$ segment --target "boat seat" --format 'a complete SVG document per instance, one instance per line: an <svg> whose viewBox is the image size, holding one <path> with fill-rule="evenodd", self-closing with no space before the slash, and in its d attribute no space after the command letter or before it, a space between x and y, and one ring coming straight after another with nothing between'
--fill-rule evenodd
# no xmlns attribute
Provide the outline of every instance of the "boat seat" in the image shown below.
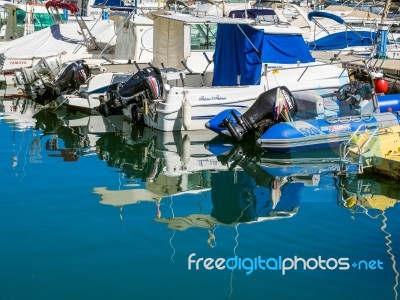
<svg viewBox="0 0 400 300"><path fill-rule="evenodd" d="M296 92L292 92L294 98L298 109L295 119L304 119L315 118L319 116L323 116L324 112L324 99L319 95L317 93L305 91L300 91Z"/></svg>
<svg viewBox="0 0 400 300"><path fill-rule="evenodd" d="M337 117L339 113L339 107L338 103L334 100L330 98L325 98L324 101L324 109L325 109L324 113L325 117Z"/></svg>

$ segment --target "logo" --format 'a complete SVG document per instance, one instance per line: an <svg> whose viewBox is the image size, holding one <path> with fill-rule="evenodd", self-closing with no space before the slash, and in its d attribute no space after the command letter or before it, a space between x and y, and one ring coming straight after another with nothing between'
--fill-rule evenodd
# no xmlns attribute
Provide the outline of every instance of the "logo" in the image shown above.
<svg viewBox="0 0 400 300"><path fill-rule="evenodd" d="M202 269L211 270L243 270L247 276L258 270L265 271L279 271L282 275L286 275L289 271L306 270L325 270L329 271L338 270L343 271L351 269L366 270L383 270L383 263L379 260L363 260L350 262L350 258L346 257L336 258L323 258L322 256L307 258L307 259L297 256L285 258L281 256L275 257L263 258L259 256L252 258L247 257L243 258L237 256L226 259L224 258L205 258L201 257L195 258L197 253L191 253L188 257L188 270L198 270Z"/></svg>

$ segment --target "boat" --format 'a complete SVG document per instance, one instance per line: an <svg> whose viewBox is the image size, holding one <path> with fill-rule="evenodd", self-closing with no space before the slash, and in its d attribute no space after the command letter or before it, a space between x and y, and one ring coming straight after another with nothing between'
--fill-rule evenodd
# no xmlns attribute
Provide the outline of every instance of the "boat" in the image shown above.
<svg viewBox="0 0 400 300"><path fill-rule="evenodd" d="M59 106L64 105L74 109L83 111L89 114L98 109L105 101L107 96L107 92L118 88L119 85L125 83L133 74L123 72L91 74L91 69L85 60L77 60L62 64L57 56L44 58L35 66L30 68L22 68L20 72L16 72L15 81L19 84L25 86L21 90L32 99L36 102L45 105L54 101L55 99ZM109 112L104 114L106 117L112 113Z"/></svg>
<svg viewBox="0 0 400 300"><path fill-rule="evenodd" d="M153 58L153 19L158 17L150 14L151 18L139 15L126 19L124 25L128 26L129 30L125 29L119 30L117 34L114 57L108 55L106 64L104 58L85 58L85 63L90 69L92 76L88 82L81 88L75 84L76 90L61 91L61 95L47 92L48 89L53 90L55 68L51 68L54 57L44 58L32 68L21 68L21 71L16 73L14 82L18 85L23 85L37 101L42 102L55 99L59 96L58 103L79 109L88 110L97 108L100 104L99 98L108 101L106 92L112 90L116 83L126 82L128 78L143 68L148 67ZM200 46L200 39L204 39L203 35L207 32L205 26L198 24L194 24L190 35L181 36L173 43L182 44L183 49L190 49L185 58L177 65L182 68L186 68L192 72L197 73L212 69L213 65L210 58L214 51L214 47ZM156 21L156 31L163 36L168 26L167 22ZM164 45L157 47L157 57L161 56L166 57L171 50ZM162 63L167 66L177 66L170 58ZM202 6L207 6L211 4L202 4L190 13L197 14ZM123 63L123 57L129 58L130 63ZM56 56L59 65L63 64L62 59ZM170 11L163 11L164 15L175 13ZM41 99L42 94L48 99ZM48 76L44 74L51 74L54 76ZM49 65L45 69L43 65ZM122 25L118 23L116 26Z"/></svg>
<svg viewBox="0 0 400 300"><path fill-rule="evenodd" d="M196 17L176 14L172 15L161 15L153 22L159 22L175 24L179 32L183 32L185 28L193 28L201 24L208 33L208 43L211 48L215 47L213 72L205 70L200 73L191 72L178 67L185 56L184 49L168 51L168 56L154 55L153 66L160 70L160 76L154 76L154 85L140 91L135 90L130 91L122 87L120 91L127 95L123 97L115 96L113 101L121 102L124 114L130 121L143 122L148 126L163 131L202 130L206 122L216 114L224 109L249 107L261 92L280 84L285 84L295 90L315 89L321 93L329 93L348 81L347 72L336 65L316 62L310 53L302 37L302 31L280 20L273 10L263 10L265 15L260 15L257 19ZM157 90L157 93L152 92L149 97L144 90ZM165 43L154 44L156 50L161 48ZM274 46L292 44L292 48ZM170 32L167 36L176 36ZM237 49L235 54L231 49ZM176 44L169 43L171 47ZM243 47L236 46L241 43Z"/></svg>
<svg viewBox="0 0 400 300"><path fill-rule="evenodd" d="M347 160L353 158L354 162L360 166L360 172L372 172L398 180L400 179L400 154L399 150L400 134L400 125L381 128L381 127L364 128L366 130L358 130L350 137L348 141L342 144L342 156L344 162L350 162Z"/></svg>
<svg viewBox="0 0 400 300"><path fill-rule="evenodd" d="M78 30L84 38L79 44L76 40L77 38L62 27L62 38L49 36L44 33L36 38L42 41L38 48L35 43L31 44L30 54L22 55L19 50L23 45L19 44L9 49L6 49L2 52L12 52L12 59L5 58L3 69L7 72L5 78L7 89L5 93L9 95L16 94L13 85L31 85L33 82L24 82L15 70L19 68L32 68L41 63L37 58L53 60L52 54L56 55L61 64L84 58L93 75L105 73L121 73L132 74L137 71L136 66L146 67L153 59L153 20L155 16L148 11L156 11L161 14L174 14L177 10L169 7L167 2L162 10L159 2L142 2L134 6L121 5L120 1L96 1L94 6L101 8L102 14L98 18L103 22L107 21L114 24L114 31L108 35L108 43L106 44L98 31L92 28L93 23L85 22L77 17ZM190 47L194 50L184 60L192 72L201 72L208 66L209 70L213 66L205 58L203 52L207 53L210 58L214 50L200 47L199 41L204 30L191 31L192 43L185 34L184 48ZM227 13L233 8L250 8L249 4L234 2L224 5L224 9L215 3L199 2L193 7L189 7L187 12L193 15L221 15ZM70 44L63 45L64 53L60 50L55 53L48 53L49 49L56 49L52 44L58 45L60 39ZM64 7L71 4L61 1L49 1L48 6ZM108 13L108 9L111 10L109 19L103 17ZM73 53L65 53L72 46ZM25 43L31 43L26 38ZM183 67L180 61L178 66ZM41 82L45 79L42 75ZM166 25L158 23L162 27ZM165 30L165 27L157 30ZM166 48L164 52L170 51ZM200 29L202 25L197 25ZM45 47L43 43L48 43ZM29 56L34 53L34 57ZM78 98L78 102L83 100ZM16 73L13 79L14 72Z"/></svg>
<svg viewBox="0 0 400 300"><path fill-rule="evenodd" d="M381 127L399 124L400 116L397 112L400 108L400 95L378 95L375 91L377 81L371 77L371 73L364 69L353 69L349 74L352 79L350 83L343 85L337 92L324 97L313 92L292 92L285 87L274 88L261 94L253 106L243 113L231 109L222 112L207 123L206 127L218 133L228 135L239 141L248 136L257 137L257 145L266 150L270 151L287 152L339 147L340 143L347 140L354 131L362 124L369 126L373 125Z"/></svg>
<svg viewBox="0 0 400 300"><path fill-rule="evenodd" d="M55 100L58 104L67 106L71 109L82 111L88 114L92 114L95 112L99 112L105 116L108 116L112 114L122 114L122 108L116 107L117 106L106 105L108 94L117 89L131 78L132 74L123 72L108 73L97 74L92 76L77 89L64 91L51 99Z"/></svg>
<svg viewBox="0 0 400 300"><path fill-rule="evenodd" d="M283 7L292 25L296 25L304 30L304 37L309 46L310 50L339 50L346 51L358 46L366 47L376 44L377 35L376 24L371 20L377 20L379 16L371 14L369 18L365 17L364 22L360 21L356 23L344 15L335 11L325 9L308 12L294 4L285 3ZM346 15L351 13L347 11Z"/></svg>
<svg viewBox="0 0 400 300"><path fill-rule="evenodd" d="M58 24L46 28L15 40L0 45L0 62L2 73L1 79L4 83L5 87L4 93L8 96L18 94L18 89L22 87L17 85L15 79L15 72L23 68L33 67L43 58L57 56L62 64L68 62L89 58L93 56L93 51L99 51L87 49L87 41L90 41L82 36L82 30L87 33L87 28L90 28L92 36L96 36L96 44L99 48L103 48L111 42L111 44L115 43L114 21L108 20L99 20L97 21L89 21L85 23L73 22Z"/></svg>

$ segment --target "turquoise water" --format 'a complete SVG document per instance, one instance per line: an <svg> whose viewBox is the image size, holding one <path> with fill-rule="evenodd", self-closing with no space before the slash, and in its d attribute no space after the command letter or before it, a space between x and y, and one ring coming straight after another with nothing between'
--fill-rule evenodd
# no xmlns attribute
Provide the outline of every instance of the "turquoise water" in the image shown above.
<svg viewBox="0 0 400 300"><path fill-rule="evenodd" d="M212 138L208 132L192 133L188 135L160 133L146 128L136 128L119 118L108 119L70 115L65 111L40 111L30 102L3 100L0 124L0 159L2 190L0 201L0 263L0 299L175 299L398 299L398 279L400 190L398 183L368 175L339 178L329 171L335 168L334 164L300 166L296 169L272 164L246 153L227 163L226 153L231 150L230 145ZM229 268L217 270L214 260L231 258ZM298 269L287 269L284 275L280 264L289 267L296 257ZM207 259L213 270L207 270L202 260L198 260L199 270L195 270L198 258ZM319 259L322 266L328 265L332 270L315 267ZM260 267L254 268L254 259L263 260ZM309 264L305 271L301 258ZM190 255L195 262L188 265Z"/></svg>

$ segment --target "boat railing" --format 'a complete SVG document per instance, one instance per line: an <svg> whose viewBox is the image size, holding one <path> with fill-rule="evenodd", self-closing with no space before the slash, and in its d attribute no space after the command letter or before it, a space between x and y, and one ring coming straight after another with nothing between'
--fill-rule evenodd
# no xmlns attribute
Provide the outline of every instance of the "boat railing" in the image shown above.
<svg viewBox="0 0 400 300"><path fill-rule="evenodd" d="M312 68L317 68L322 66L331 65L341 65L343 66L343 70L338 77L341 78L345 72L347 68L348 65L352 65L350 63L363 62L363 58L357 58L353 60L351 60L346 62L346 66L345 67L343 61L334 61L332 60L329 62L316 61L318 62L317 64L309 65L304 66L304 69L297 80L297 82L299 82L306 72ZM264 64L264 74L262 75L266 76L268 72L274 72L278 69L283 71L285 70L289 70L298 69L303 66L299 63L298 62L297 66L289 67L277 68L271 67L269 68L268 64Z"/></svg>
<svg viewBox="0 0 400 300"><path fill-rule="evenodd" d="M363 173L364 166L363 161L365 150L370 144L374 136L380 133L381 127L374 125L361 124L346 142L342 142L339 149L341 166L341 170L344 171L348 169L349 165L354 165L355 163L358 167L358 173ZM369 136L367 140L365 140L360 146L357 142L359 135L363 132L368 132ZM349 157L350 149L357 154L357 161ZM356 151L353 150L356 149Z"/></svg>

